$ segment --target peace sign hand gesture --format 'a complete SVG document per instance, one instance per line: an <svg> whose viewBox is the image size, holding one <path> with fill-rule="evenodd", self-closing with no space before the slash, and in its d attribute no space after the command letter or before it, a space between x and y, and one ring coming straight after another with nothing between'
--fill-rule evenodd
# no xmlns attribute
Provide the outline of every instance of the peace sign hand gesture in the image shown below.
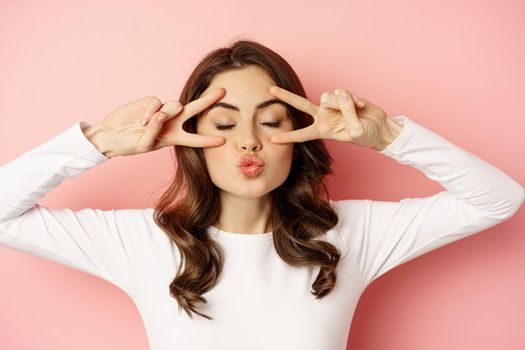
<svg viewBox="0 0 525 350"><path fill-rule="evenodd" d="M317 139L332 139L344 142L350 142L354 144L379 150L383 150L386 146L392 142L402 129L401 125L387 117L385 111L368 101L349 94L344 90L338 89L334 90L334 94L323 93L320 106L316 105L307 99L277 86L273 86L268 90L273 96L310 115L314 118L314 122L307 127L279 134L272 137L271 141L275 143L300 142ZM360 109L356 111L356 105Z"/></svg>
<svg viewBox="0 0 525 350"><path fill-rule="evenodd" d="M110 113L101 121L94 125L89 125L83 132L90 142L102 153L109 158L116 156L127 156L154 151L167 146L181 145L192 147L213 147L222 145L227 140L220 136L207 136L187 132L182 127L184 122L201 112L222 98L227 93L223 87L194 99L182 107L181 102L172 100L162 104L160 100L153 96L147 96L120 106Z"/></svg>

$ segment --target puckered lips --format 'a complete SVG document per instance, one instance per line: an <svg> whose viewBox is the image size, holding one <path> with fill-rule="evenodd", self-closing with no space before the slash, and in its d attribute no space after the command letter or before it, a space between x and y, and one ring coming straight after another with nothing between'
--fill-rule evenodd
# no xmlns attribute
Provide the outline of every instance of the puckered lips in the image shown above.
<svg viewBox="0 0 525 350"><path fill-rule="evenodd" d="M245 155L240 158L238 164L239 167L253 166L257 166L261 167L265 165L262 159L255 155Z"/></svg>
<svg viewBox="0 0 525 350"><path fill-rule="evenodd" d="M245 155L239 159L238 166L240 170L243 175L249 178L254 178L258 176L262 172L264 165L263 160L255 155Z"/></svg>

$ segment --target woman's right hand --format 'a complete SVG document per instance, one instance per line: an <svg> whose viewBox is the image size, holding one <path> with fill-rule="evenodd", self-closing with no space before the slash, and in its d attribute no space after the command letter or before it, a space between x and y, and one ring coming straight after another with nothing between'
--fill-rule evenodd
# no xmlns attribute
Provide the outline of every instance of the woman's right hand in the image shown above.
<svg viewBox="0 0 525 350"><path fill-rule="evenodd" d="M201 96L182 107L178 101L168 101L162 105L159 99L151 96L147 96L119 107L97 124L89 126L83 130L86 137L96 146L99 151L109 158L116 156L124 156L150 152L167 146L178 145L193 147L212 147L224 144L225 138L218 136L207 136L185 132L182 127L185 121L203 111L224 96L226 92L222 87L214 91ZM163 120L157 121L158 116L164 116Z"/></svg>

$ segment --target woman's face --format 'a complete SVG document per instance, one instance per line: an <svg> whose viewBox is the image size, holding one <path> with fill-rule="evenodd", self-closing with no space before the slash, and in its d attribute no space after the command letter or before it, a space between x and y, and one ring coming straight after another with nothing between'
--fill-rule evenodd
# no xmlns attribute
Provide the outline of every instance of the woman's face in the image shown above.
<svg viewBox="0 0 525 350"><path fill-rule="evenodd" d="M217 135L225 138L226 142L222 146L202 148L212 182L219 188L235 196L246 198L257 198L265 195L282 184L286 179L290 171L293 155L293 143L281 144L271 143L270 137L281 132L293 130L292 122L287 113L286 103L276 99L268 91L269 87L276 84L263 69L256 66L249 66L244 68L221 73L215 76L203 95L222 86L226 91L225 96L218 102L218 106L212 105L197 118L197 133L205 135ZM254 176L246 176L238 165L241 157L246 155L255 155L262 159L264 165L261 172ZM274 99L279 102L267 104L261 108L255 108L260 104L266 101ZM221 102L232 106L220 106Z"/></svg>

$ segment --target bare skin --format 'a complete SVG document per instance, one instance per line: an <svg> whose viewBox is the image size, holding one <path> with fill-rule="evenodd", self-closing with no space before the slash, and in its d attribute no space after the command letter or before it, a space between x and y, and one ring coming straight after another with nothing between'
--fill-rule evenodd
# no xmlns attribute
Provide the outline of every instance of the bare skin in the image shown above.
<svg viewBox="0 0 525 350"><path fill-rule="evenodd" d="M157 97L147 96L135 101L120 106L95 125L91 125L82 131L86 136L106 157L111 158L117 156L126 156L154 151L168 146L179 145L194 147L210 147L222 145L225 141L224 137L216 136L208 136L189 133L181 128L185 121L201 112L222 98L225 94L225 90L221 88L206 94L182 107L178 101L167 101L164 105ZM158 121L158 117L165 118Z"/></svg>
<svg viewBox="0 0 525 350"><path fill-rule="evenodd" d="M182 129L183 122L204 111L225 97L228 85L227 80L211 86L198 98L183 106L177 101L168 101L164 104L156 97L148 96L121 106L109 114L100 122L82 129L87 138L108 158L138 154L157 150L167 146L180 145L204 148L213 181L221 190L222 212L218 227L232 232L255 233L272 231L268 221L269 207L267 194L286 179L291 159L291 143L317 139L333 139L375 149L380 151L387 147L400 133L402 126L390 119L382 109L370 102L347 92L348 98L343 98L342 89L336 89L333 94L324 92L319 105L291 92L266 82L251 92L246 89L262 78L257 75L247 78L250 83L238 90L234 103L248 108L235 115L238 120L231 125L235 128L228 131L218 131L212 123L205 127L199 122L200 131L196 134L188 133ZM270 114L264 114L263 123L248 112L254 107L247 101L268 99L271 95L314 117L314 123L304 128L293 131L285 121L283 128L269 129L267 124ZM251 148L263 150L261 154L268 160L266 168L272 175L239 187L232 177L221 174L228 168L224 160L230 163ZM241 86L240 77L231 77L231 92ZM270 111L274 117L283 114L275 104ZM254 129L244 123L254 123ZM239 95L238 91L243 91L244 95Z"/></svg>
<svg viewBox="0 0 525 350"><path fill-rule="evenodd" d="M273 86L269 89L271 94L296 108L314 117L314 123L304 128L274 136L271 140L276 143L301 142L317 139L331 139L343 142L349 142L364 147L372 148L379 151L384 150L399 134L403 126L388 117L384 110L372 103L351 94L345 90L339 89L334 90L334 94L323 93L319 107L309 100L277 86Z"/></svg>

